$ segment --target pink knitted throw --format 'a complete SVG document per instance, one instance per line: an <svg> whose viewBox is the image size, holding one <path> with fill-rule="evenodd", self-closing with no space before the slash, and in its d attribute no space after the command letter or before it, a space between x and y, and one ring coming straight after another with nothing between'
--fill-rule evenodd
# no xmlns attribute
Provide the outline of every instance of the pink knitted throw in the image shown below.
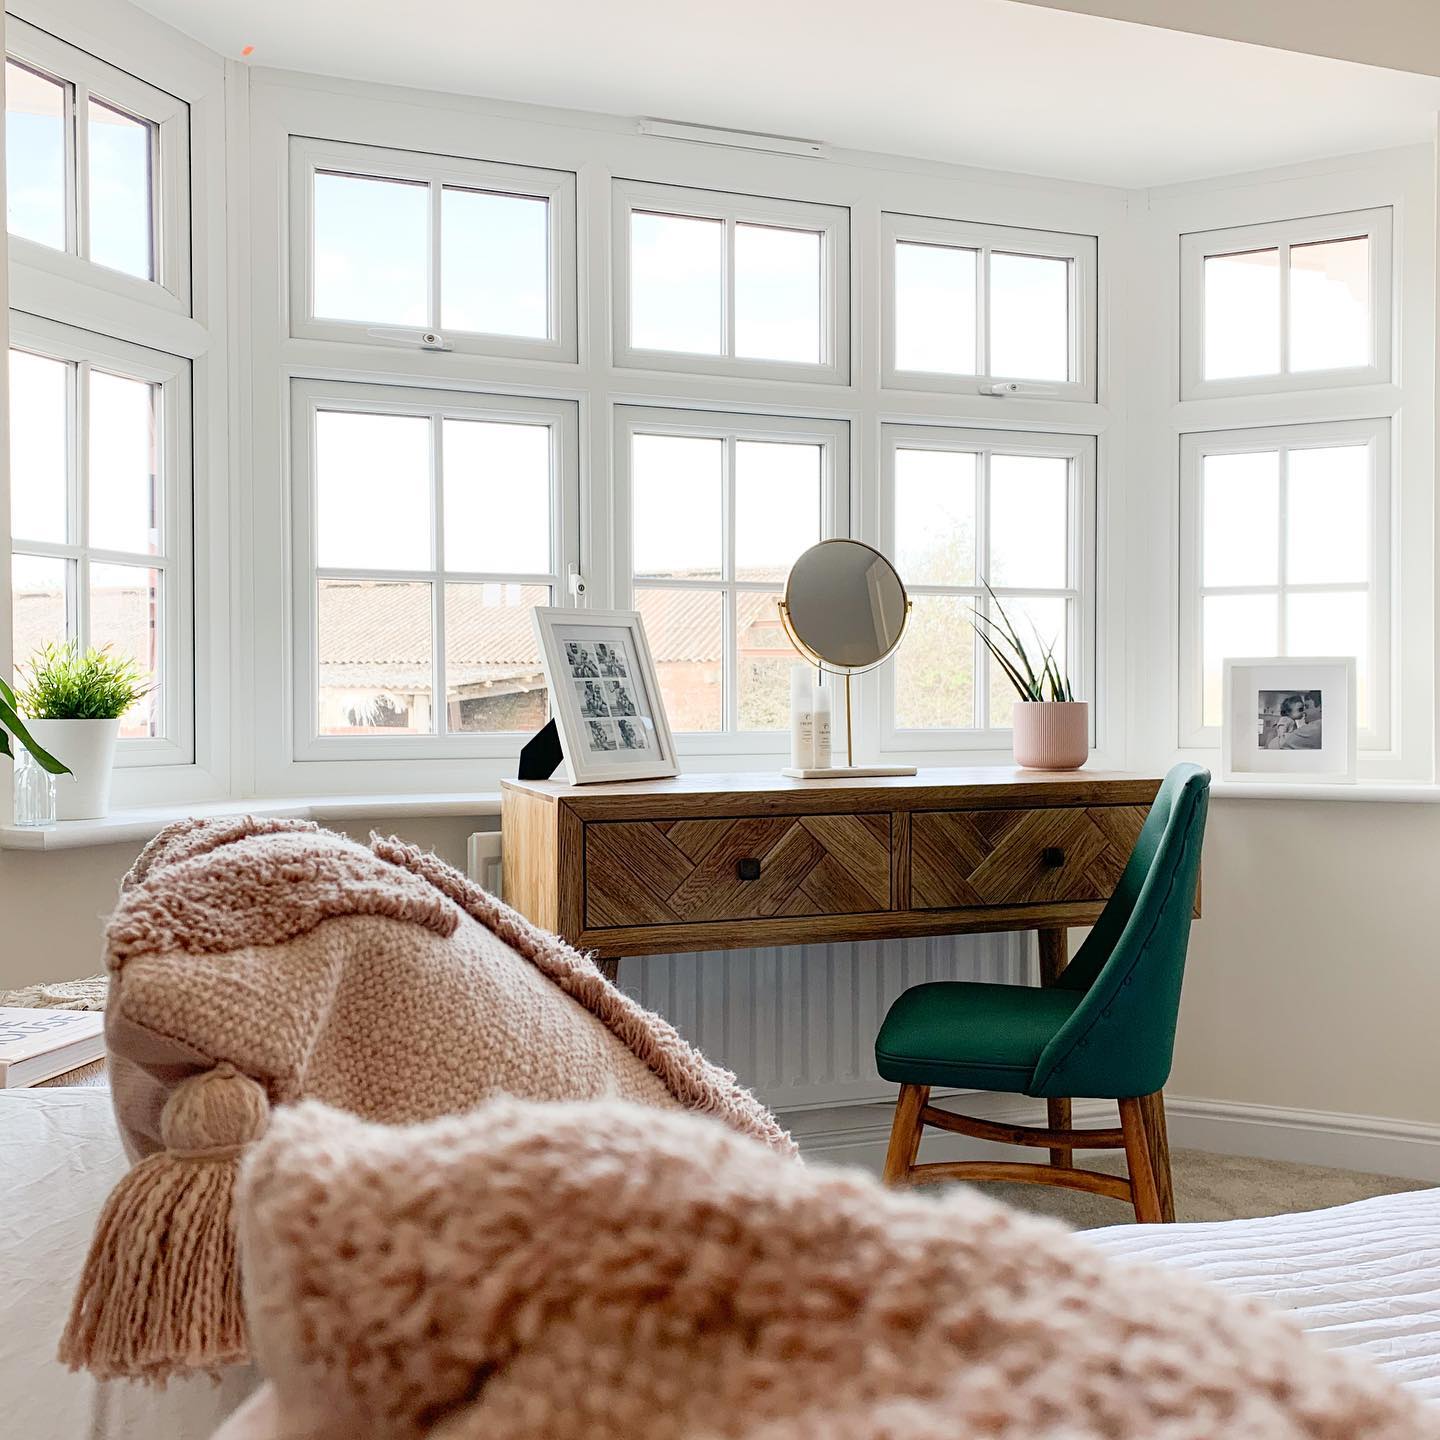
<svg viewBox="0 0 1440 1440"><path fill-rule="evenodd" d="M461 1117L408 1128L380 1128L311 1103L281 1112L246 1164L238 1202L247 1298L257 1357L270 1382L223 1428L217 1440L803 1440L1435 1440L1440 1420L1369 1367L1323 1350L1277 1313L1181 1274L1109 1259L1058 1227L961 1190L942 1198L886 1191L863 1173L797 1166L711 1121L614 1102L539 1105L504 1099Z"/></svg>
<svg viewBox="0 0 1440 1440"><path fill-rule="evenodd" d="M242 819L173 825L146 848L127 878L107 935L111 992L105 1023L117 1119L136 1166L114 1191L100 1222L62 1346L62 1359L100 1374L155 1378L247 1358L230 1211L238 1158L265 1130L271 1105L309 1097L383 1123L412 1122L463 1111L497 1094L544 1100L616 1096L646 1105L703 1111L791 1156L794 1147L766 1110L727 1073L706 1061L668 1025L611 986L589 959L539 930L436 858L395 840L373 839L370 848L299 821Z"/></svg>

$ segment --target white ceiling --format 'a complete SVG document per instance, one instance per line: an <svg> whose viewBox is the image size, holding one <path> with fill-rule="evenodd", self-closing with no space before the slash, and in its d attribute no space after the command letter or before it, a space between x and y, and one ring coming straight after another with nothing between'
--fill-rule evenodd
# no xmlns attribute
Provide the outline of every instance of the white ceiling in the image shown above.
<svg viewBox="0 0 1440 1440"><path fill-rule="evenodd" d="M532 0L509 4L451 0L137 0L142 7L230 58L252 44L254 64L630 116L646 115L822 139L838 145L1130 187L1161 184L1431 139L1440 105L1440 79L999 0Z"/></svg>

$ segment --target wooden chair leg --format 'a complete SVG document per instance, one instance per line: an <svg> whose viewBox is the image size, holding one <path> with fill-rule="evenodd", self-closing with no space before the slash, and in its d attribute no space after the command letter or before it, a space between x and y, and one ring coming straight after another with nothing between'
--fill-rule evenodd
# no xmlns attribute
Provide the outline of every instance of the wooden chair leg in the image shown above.
<svg viewBox="0 0 1440 1440"><path fill-rule="evenodd" d="M1062 928L1041 929L1037 933L1040 979L1042 988L1049 988L1056 983L1068 962L1067 932ZM1047 1100L1047 1128L1054 1130L1066 1130L1072 1128L1071 1099L1058 1097ZM1073 1151L1065 1148L1050 1149L1049 1160L1051 1165L1060 1168L1073 1168Z"/></svg>
<svg viewBox="0 0 1440 1440"><path fill-rule="evenodd" d="M1140 1098L1130 1097L1118 1101L1134 1209L1137 1223L1158 1223L1163 1219Z"/></svg>
<svg viewBox="0 0 1440 1440"><path fill-rule="evenodd" d="M1176 1217L1163 1092L1158 1091L1139 1099L1163 1223L1174 1223Z"/></svg>
<svg viewBox="0 0 1440 1440"><path fill-rule="evenodd" d="M1047 1102L1047 1127L1052 1130L1068 1130L1072 1128L1072 1107L1070 1098L1049 1098ZM1049 1150L1049 1164L1061 1168L1073 1168L1073 1151L1069 1148L1054 1148Z"/></svg>
<svg viewBox="0 0 1440 1440"><path fill-rule="evenodd" d="M931 1087L906 1083L902 1084L897 1102L883 1175L884 1184L891 1185L903 1183L915 1163L923 1129L922 1111L928 1102Z"/></svg>

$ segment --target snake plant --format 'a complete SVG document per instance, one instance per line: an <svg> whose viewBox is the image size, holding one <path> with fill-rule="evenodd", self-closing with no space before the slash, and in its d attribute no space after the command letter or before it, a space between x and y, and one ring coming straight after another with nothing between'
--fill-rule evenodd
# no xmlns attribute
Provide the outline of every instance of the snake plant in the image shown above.
<svg viewBox="0 0 1440 1440"><path fill-rule="evenodd" d="M972 623L979 638L1015 688L1021 702L1065 702L1074 701L1073 687L1054 657L1054 642L1045 645L1036 630L1035 642L1040 654L1040 667L1037 674L1025 645L989 582L982 577L981 581L999 618L995 621L972 606Z"/></svg>

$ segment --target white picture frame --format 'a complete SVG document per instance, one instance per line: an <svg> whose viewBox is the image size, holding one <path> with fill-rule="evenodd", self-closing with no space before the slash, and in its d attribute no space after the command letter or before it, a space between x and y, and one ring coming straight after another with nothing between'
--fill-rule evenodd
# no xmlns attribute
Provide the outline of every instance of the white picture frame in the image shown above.
<svg viewBox="0 0 1440 1440"><path fill-rule="evenodd" d="M551 702L551 712L559 732L567 781L573 785L672 777L680 771L654 663L639 611L535 607L533 619Z"/></svg>
<svg viewBox="0 0 1440 1440"><path fill-rule="evenodd" d="M1222 728L1222 776L1225 781L1309 784L1354 782L1357 764L1357 670L1355 657L1257 657L1224 660Z"/></svg>

